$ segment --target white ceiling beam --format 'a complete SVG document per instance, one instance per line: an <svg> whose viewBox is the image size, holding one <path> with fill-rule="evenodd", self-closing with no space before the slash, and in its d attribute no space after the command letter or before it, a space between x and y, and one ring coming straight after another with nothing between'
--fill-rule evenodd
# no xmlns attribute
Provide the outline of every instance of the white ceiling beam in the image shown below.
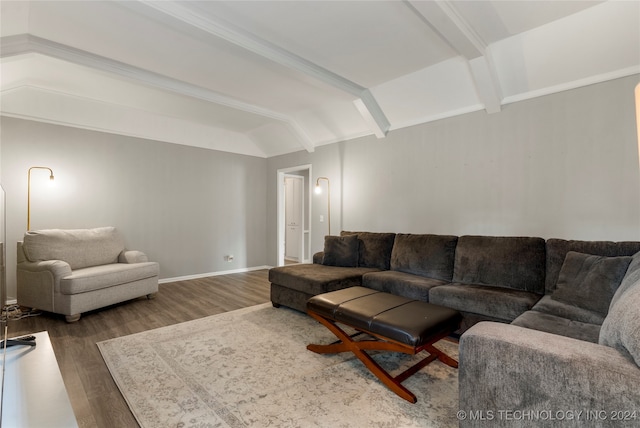
<svg viewBox="0 0 640 428"><path fill-rule="evenodd" d="M502 99L501 95L501 91L495 69L489 60L487 55L471 59L468 61L472 76L475 82L476 89L485 106L485 110L490 114L500 112Z"/></svg>
<svg viewBox="0 0 640 428"><path fill-rule="evenodd" d="M354 101L355 106L378 138L384 138L388 132L390 127L390 124L375 100L373 94L367 89L361 93L361 97L355 100Z"/></svg>
<svg viewBox="0 0 640 428"><path fill-rule="evenodd" d="M337 89L348 93L357 97L355 103L361 113L376 135L380 138L386 136L390 125L382 110L369 90L358 84L323 67L239 28L228 22L208 16L205 16L177 1L156 1L140 0L136 2L125 1L123 5L136 10L140 10L138 5L142 4L156 11L171 17L192 27L219 38L285 67L295 70L325 83Z"/></svg>
<svg viewBox="0 0 640 428"><path fill-rule="evenodd" d="M405 4L413 11L451 47L468 61L471 73L475 83L478 94L488 113L500 112L502 97L499 82L493 65L488 56L486 44L471 25L461 16L451 3L447 1L427 1L405 0Z"/></svg>
<svg viewBox="0 0 640 428"><path fill-rule="evenodd" d="M468 59L472 59L483 55L486 48L485 44L477 34L468 24L448 3L441 1L427 1L405 0L405 4L426 24L434 30L441 38L445 42L461 55Z"/></svg>
<svg viewBox="0 0 640 428"><path fill-rule="evenodd" d="M309 152L313 152L315 145L309 136L293 118L271 110L234 99L211 90L194 85L108 58L35 36L27 34L0 37L0 58L9 57L29 53L36 53L56 58L79 65L111 73L132 80L144 83L145 85L184 95L249 113L279 121L284 122L288 127L299 139L303 147Z"/></svg>

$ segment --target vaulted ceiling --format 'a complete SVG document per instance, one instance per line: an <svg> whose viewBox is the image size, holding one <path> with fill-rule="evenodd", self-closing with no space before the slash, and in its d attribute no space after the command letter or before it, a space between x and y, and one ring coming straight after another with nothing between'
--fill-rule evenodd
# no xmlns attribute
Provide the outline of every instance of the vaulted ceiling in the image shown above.
<svg viewBox="0 0 640 428"><path fill-rule="evenodd" d="M382 138L391 130L479 110L498 115L510 103L620 77L640 73L640 1L456 1L364 1L22 1L1 0L1 89L0 108L3 115L262 157L269 157L372 134Z"/></svg>

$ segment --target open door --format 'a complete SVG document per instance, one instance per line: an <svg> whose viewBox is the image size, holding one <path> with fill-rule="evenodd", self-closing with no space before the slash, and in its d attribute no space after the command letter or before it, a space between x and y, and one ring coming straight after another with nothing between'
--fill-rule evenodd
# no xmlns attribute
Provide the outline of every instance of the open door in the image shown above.
<svg viewBox="0 0 640 428"><path fill-rule="evenodd" d="M311 259L310 251L311 239L310 219L311 207L311 165L303 165L277 170L277 179L277 265L282 267L287 261L309 263ZM287 205L287 198L292 203ZM289 198L286 197L289 192Z"/></svg>
<svg viewBox="0 0 640 428"><path fill-rule="evenodd" d="M305 180L304 176L285 174L285 263L301 263L304 259L303 253L304 233L304 186Z"/></svg>

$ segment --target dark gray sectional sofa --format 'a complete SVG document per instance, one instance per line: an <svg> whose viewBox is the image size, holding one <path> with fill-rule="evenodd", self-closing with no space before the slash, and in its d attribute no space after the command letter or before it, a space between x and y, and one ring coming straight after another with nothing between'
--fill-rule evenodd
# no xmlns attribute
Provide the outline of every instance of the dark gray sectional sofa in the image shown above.
<svg viewBox="0 0 640 428"><path fill-rule="evenodd" d="M584 241L527 237L463 236L425 234L421 235L359 232L342 232L341 237L326 237L324 252L314 255L314 263L273 268L269 273L272 303L305 311L307 299L313 295L357 285L429 302L459 310L463 315L460 344L460 408L468 416L460 421L461 426L640 426L640 242ZM512 411L528 412L516 421ZM543 420L549 412L556 412L552 419Z"/></svg>
<svg viewBox="0 0 640 428"><path fill-rule="evenodd" d="M569 251L584 248L603 255L628 255L640 250L640 243L604 243L542 239L533 237L456 236L451 235L375 233L367 232L342 232L341 237L329 237L324 252L314 255L314 263L273 268L269 273L271 284L271 299L274 305L283 305L305 312L308 298L317 294L357 285L450 307L464 313L460 333L480 321L486 320L510 323L536 305L548 291L552 291L565 255ZM346 252L336 246L349 236L356 239L356 247ZM546 320L554 324L559 324L555 318ZM356 255L349 260L350 252ZM532 316L541 319L537 312Z"/></svg>
<svg viewBox="0 0 640 428"><path fill-rule="evenodd" d="M269 273L271 285L271 301L276 306L282 305L306 312L306 302L311 296L343 288L359 285L452 308L463 313L463 321L459 334L480 321L496 321L559 334L584 340L597 341L600 327L606 314L586 309L552 298L567 253L574 252L611 257L632 255L640 251L640 242L583 241L529 237L463 236L427 234L403 234L342 231L341 236L327 237L324 252L315 254L313 264L303 264L272 268ZM351 240L351 248L344 247L346 238ZM608 300L614 295L610 291Z"/></svg>

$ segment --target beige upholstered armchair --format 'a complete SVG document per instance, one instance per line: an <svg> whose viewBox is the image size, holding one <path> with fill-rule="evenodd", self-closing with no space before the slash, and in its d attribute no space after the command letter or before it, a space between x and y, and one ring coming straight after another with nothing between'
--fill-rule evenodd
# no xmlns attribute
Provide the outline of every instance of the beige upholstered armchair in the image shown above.
<svg viewBox="0 0 640 428"><path fill-rule="evenodd" d="M17 299L19 305L65 315L68 322L78 321L82 313L142 296L154 297L158 290L158 277L159 267L157 263L148 261L147 256L139 251L127 251L124 246L124 240L114 227L69 230L53 229L27 232L24 236L24 241L17 244Z"/></svg>

